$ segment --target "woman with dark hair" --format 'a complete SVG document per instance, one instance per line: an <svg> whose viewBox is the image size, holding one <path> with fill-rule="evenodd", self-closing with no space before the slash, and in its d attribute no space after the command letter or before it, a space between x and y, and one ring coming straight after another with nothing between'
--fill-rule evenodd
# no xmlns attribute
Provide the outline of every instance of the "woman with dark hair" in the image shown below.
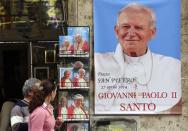
<svg viewBox="0 0 188 131"><path fill-rule="evenodd" d="M53 113L53 108L50 102L53 101L56 95L56 88L51 82L47 80L43 80L40 85L39 91L38 91L34 94L33 98L30 103L29 106L29 110L30 114L29 118L29 122L28 127L29 125L29 131L54 131L54 129L61 125L61 121L59 120L55 120Z"/></svg>

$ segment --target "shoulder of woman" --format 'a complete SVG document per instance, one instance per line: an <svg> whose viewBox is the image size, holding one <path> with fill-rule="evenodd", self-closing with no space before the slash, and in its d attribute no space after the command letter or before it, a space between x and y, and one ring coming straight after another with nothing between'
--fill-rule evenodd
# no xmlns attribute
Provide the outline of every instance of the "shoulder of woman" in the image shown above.
<svg viewBox="0 0 188 131"><path fill-rule="evenodd" d="M45 109L46 111L46 109L41 106L39 107L38 107L34 110L32 114L39 115L45 115L46 113Z"/></svg>

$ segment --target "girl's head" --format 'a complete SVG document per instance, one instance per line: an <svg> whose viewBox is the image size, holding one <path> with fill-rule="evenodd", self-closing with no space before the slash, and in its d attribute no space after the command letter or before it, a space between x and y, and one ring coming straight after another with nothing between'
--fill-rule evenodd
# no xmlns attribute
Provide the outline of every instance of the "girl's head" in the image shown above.
<svg viewBox="0 0 188 131"><path fill-rule="evenodd" d="M29 105L29 112L32 113L34 109L35 110L38 106L40 106L46 101L44 100L48 100L49 102L54 100L54 99L56 95L56 88L54 84L48 80L43 80L43 82L42 80L38 91L34 94L32 99Z"/></svg>

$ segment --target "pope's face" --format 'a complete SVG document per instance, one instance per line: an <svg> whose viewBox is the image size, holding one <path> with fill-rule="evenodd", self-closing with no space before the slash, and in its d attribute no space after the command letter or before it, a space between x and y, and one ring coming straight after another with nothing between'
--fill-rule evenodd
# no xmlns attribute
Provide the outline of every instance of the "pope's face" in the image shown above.
<svg viewBox="0 0 188 131"><path fill-rule="evenodd" d="M147 48L149 40L154 36L156 31L154 27L153 29L151 26L151 17L147 12L131 10L125 10L127 11L123 11L119 16L118 21L118 25L116 25L115 30L116 35L121 45L124 52L125 53L130 56L140 56L146 53Z"/></svg>
<svg viewBox="0 0 188 131"><path fill-rule="evenodd" d="M80 70L79 73L79 75L82 79L85 75L85 71L84 70Z"/></svg>
<svg viewBox="0 0 188 131"><path fill-rule="evenodd" d="M82 40L82 36L80 35L76 35L75 37L75 41L78 43L80 43Z"/></svg>
<svg viewBox="0 0 188 131"><path fill-rule="evenodd" d="M61 102L62 106L66 106L67 102L65 98L62 97Z"/></svg>
<svg viewBox="0 0 188 131"><path fill-rule="evenodd" d="M81 107L83 103L83 100L81 99L77 99L76 101L75 99L75 104L77 107Z"/></svg>
<svg viewBox="0 0 188 131"><path fill-rule="evenodd" d="M67 79L70 78L71 73L68 71L66 73L65 71L65 76Z"/></svg>
<svg viewBox="0 0 188 131"><path fill-rule="evenodd" d="M70 45L69 41L65 41L64 43L65 47L68 47Z"/></svg>

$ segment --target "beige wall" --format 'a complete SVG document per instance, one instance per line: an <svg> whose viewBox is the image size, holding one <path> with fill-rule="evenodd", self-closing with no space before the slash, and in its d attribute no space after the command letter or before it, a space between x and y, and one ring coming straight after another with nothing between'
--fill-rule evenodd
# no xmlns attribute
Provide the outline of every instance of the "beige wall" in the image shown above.
<svg viewBox="0 0 188 131"><path fill-rule="evenodd" d="M182 55L181 53L182 59L182 78L183 98L183 110L182 115L152 115L144 116L146 115L130 116L122 116L122 118L133 118L137 120L138 126L138 130L141 131L188 131L187 125L188 121L188 68L186 68L188 65L188 12L188 0L182 0L182 18L181 31L182 35L181 40L181 49ZM92 0L69 0L69 6L68 10L69 14L68 15L69 25L76 26L85 26L89 25L91 29L91 42L93 45L93 35L92 30L93 32L92 11ZM91 97L91 115L93 112L93 97ZM93 87L91 87L91 92L90 92L93 96ZM97 117L93 115L92 119L96 118L97 120ZM112 116L116 118L118 117L116 116Z"/></svg>

